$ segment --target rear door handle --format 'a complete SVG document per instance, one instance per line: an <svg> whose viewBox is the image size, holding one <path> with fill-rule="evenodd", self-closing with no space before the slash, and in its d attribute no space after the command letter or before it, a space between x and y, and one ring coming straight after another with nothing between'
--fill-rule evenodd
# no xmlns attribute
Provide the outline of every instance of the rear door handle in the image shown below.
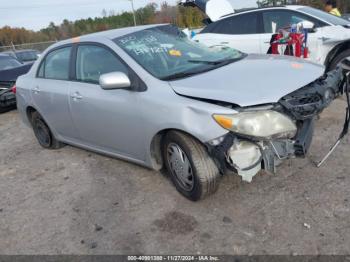
<svg viewBox="0 0 350 262"><path fill-rule="evenodd" d="M78 92L74 92L76 93L71 94L71 98L74 100L81 100L83 98L81 94Z"/></svg>
<svg viewBox="0 0 350 262"><path fill-rule="evenodd" d="M32 89L33 93L37 94L40 93L40 90L38 86L37 86Z"/></svg>

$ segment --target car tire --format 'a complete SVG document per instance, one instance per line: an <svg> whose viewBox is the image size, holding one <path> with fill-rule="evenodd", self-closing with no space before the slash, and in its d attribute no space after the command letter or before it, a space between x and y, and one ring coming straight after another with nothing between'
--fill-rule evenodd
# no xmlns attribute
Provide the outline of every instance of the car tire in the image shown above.
<svg viewBox="0 0 350 262"><path fill-rule="evenodd" d="M204 198L209 195L213 194L218 189L219 179L221 176L217 167L205 148L200 142L188 135L177 131L169 131L166 135L163 141L163 147L162 149L164 162L172 181L179 192L188 199L193 201L197 201Z"/></svg>
<svg viewBox="0 0 350 262"><path fill-rule="evenodd" d="M330 71L335 69L339 64L340 63L346 58L349 57L350 59L350 50L346 50L342 52L335 57L330 64L329 69Z"/></svg>
<svg viewBox="0 0 350 262"><path fill-rule="evenodd" d="M47 149L58 149L64 146L64 144L57 140L52 133L50 129L42 117L39 113L35 111L35 112L32 113L31 117L31 121L34 132L35 135L38 141L41 146Z"/></svg>

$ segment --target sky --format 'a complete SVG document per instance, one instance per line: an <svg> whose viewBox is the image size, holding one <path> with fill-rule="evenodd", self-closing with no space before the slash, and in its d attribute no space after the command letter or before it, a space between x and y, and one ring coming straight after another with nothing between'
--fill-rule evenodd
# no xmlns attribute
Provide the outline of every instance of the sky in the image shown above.
<svg viewBox="0 0 350 262"><path fill-rule="evenodd" d="M11 0L0 0L0 27L7 25L13 27L22 27L33 30L40 30L40 29L48 26L51 21L59 25L64 18L72 21L83 18L102 16L102 10L114 10L115 13L131 10L131 2L128 0ZM256 5L256 0L229 0L233 5L235 9L246 7L251 7ZM165 0L134 0L135 9L142 7L149 3L157 3L158 5L165 1ZM178 0L166 0L170 4L175 5Z"/></svg>

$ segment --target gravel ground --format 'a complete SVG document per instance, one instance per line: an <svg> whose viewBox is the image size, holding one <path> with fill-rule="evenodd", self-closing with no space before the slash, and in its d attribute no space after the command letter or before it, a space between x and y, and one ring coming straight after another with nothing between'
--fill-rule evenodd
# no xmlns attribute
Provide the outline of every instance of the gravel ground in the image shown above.
<svg viewBox="0 0 350 262"><path fill-rule="evenodd" d="M0 115L0 254L7 254L189 254L350 254L350 158L349 135L321 169L317 169L313 164L323 156L337 137L343 124L345 101L337 100L321 117L317 124L317 130L309 156L305 159L289 160L279 167L277 175L261 173L249 184L232 174L223 177L219 191L211 197L196 203L190 202L177 193L168 178L160 173L132 164L68 146L56 151L44 150L38 144L31 130L22 124L16 111Z"/></svg>

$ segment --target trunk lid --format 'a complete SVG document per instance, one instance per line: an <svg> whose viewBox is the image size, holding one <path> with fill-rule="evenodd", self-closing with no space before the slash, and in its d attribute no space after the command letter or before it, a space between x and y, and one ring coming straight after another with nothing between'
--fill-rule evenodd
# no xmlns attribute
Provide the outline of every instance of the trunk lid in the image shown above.
<svg viewBox="0 0 350 262"><path fill-rule="evenodd" d="M197 7L209 17L212 22L214 22L218 20L222 17L226 15L231 14L235 12L232 5L231 4L228 0L181 0L179 5L188 6L195 6Z"/></svg>

